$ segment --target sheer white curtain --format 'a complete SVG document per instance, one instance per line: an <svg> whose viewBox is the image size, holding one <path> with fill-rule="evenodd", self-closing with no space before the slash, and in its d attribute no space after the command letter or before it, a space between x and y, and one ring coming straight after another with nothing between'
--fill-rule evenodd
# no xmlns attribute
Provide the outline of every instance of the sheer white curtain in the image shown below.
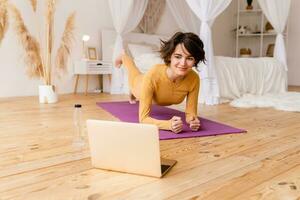
<svg viewBox="0 0 300 200"><path fill-rule="evenodd" d="M266 17L272 25L277 33L274 51L274 57L278 59L280 61L285 65L285 69L287 70L287 62L286 51L284 41L283 33L286 25L290 7L291 1L291 0L258 0L259 4L263 12L266 16Z"/></svg>
<svg viewBox="0 0 300 200"><path fill-rule="evenodd" d="M211 105L219 103L219 89L217 80L217 76L214 63L214 55L213 48L211 31L211 27L215 18L226 9L229 4L230 4L231 0L185 0L191 9L201 21L200 33L200 37L204 44L204 48L206 55L207 60L206 65L201 65L201 72L200 72L202 87L201 85L200 99L199 97L201 103L205 103Z"/></svg>
<svg viewBox="0 0 300 200"><path fill-rule="evenodd" d="M183 0L167 0L167 5L170 9L172 14L180 29L186 32L193 32L199 35L200 31L199 26L200 28L200 21L197 17L191 10L187 4L187 2Z"/></svg>
<svg viewBox="0 0 300 200"><path fill-rule="evenodd" d="M109 0L109 5L112 16L113 22L114 27L117 33L117 38L115 44L113 55L113 61L115 60L116 56L118 56L123 48L123 35L133 30L138 24L142 18L146 8L148 0ZM125 81L127 81L126 75L123 68L118 69L114 67L112 73L111 94L117 94L124 93L128 92L126 88L123 87Z"/></svg>

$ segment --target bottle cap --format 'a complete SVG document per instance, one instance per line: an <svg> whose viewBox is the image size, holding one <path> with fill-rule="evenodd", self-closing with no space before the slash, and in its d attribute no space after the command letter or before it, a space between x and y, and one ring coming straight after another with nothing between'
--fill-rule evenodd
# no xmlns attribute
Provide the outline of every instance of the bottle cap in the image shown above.
<svg viewBox="0 0 300 200"><path fill-rule="evenodd" d="M81 108L83 106L80 104L75 104L74 107L77 108Z"/></svg>

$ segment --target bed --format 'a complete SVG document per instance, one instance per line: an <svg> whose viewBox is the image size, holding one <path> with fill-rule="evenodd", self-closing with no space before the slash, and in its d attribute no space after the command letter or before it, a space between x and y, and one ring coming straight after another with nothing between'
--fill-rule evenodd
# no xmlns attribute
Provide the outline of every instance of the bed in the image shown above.
<svg viewBox="0 0 300 200"><path fill-rule="evenodd" d="M278 93L286 91L287 78L287 74L282 64L273 58L261 57L263 58L236 58L219 56L215 56L215 63L220 96L220 102L228 101L239 98L248 93L262 95L268 93ZM138 67L143 72L145 72L155 64L164 62L160 59L158 51L160 44L160 39L167 39L167 36L162 36L137 33L128 33L124 38L125 49L130 53ZM112 59L114 44L116 37L116 32L109 30L102 30L102 59L105 61L111 61ZM128 94L128 83L127 79L123 79L123 85ZM198 102L201 102L201 94ZM127 77L126 73L123 77ZM203 80L205 77L201 77Z"/></svg>
<svg viewBox="0 0 300 200"><path fill-rule="evenodd" d="M280 93L286 91L287 81L287 73L283 65L279 61L275 59L270 57L248 58L237 58L217 56L215 58L215 62L217 73L219 89L220 93L221 101L228 101L242 97L245 94L263 95L264 94L271 93L275 94Z"/></svg>

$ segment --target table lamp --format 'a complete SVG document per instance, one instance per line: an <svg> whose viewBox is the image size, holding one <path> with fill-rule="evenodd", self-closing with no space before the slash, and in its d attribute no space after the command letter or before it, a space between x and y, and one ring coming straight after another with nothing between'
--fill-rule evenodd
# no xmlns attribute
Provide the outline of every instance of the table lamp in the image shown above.
<svg viewBox="0 0 300 200"><path fill-rule="evenodd" d="M90 37L89 35L83 35L82 38L82 46L83 50L82 48L83 54L83 59L87 59L85 48L85 42L89 41Z"/></svg>

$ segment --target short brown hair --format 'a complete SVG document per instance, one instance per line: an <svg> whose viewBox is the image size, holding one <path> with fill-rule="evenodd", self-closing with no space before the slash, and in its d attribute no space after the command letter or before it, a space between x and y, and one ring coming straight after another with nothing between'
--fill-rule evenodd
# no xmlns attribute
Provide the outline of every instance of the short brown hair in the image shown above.
<svg viewBox="0 0 300 200"><path fill-rule="evenodd" d="M164 61L166 65L169 65L171 61L171 56L175 50L176 46L179 44L183 44L184 46L190 54L194 57L195 61L195 65L197 68L197 65L200 61L203 62L205 61L205 55L203 42L201 40L196 34L189 32L185 33L181 32L177 32L167 41L165 41L161 40L160 56Z"/></svg>

